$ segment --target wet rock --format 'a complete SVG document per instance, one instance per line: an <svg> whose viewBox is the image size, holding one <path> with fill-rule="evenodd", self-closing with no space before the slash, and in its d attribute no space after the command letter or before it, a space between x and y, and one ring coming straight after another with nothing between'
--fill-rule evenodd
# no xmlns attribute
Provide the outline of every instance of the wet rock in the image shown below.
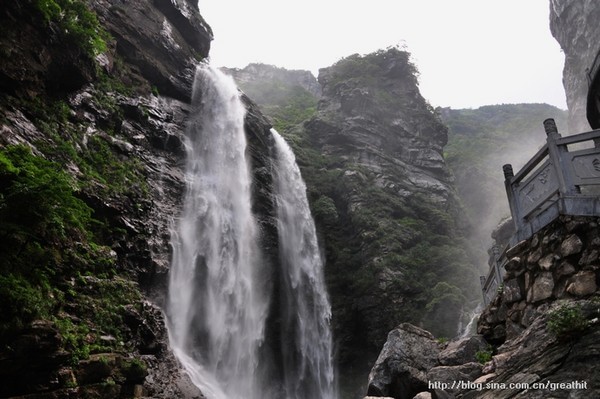
<svg viewBox="0 0 600 399"><path fill-rule="evenodd" d="M550 270L554 264L554 262L555 258L553 254L549 254L538 261L538 264L542 270Z"/></svg>
<svg viewBox="0 0 600 399"><path fill-rule="evenodd" d="M430 333L412 325L404 323L390 332L387 340L369 376L368 395L385 396L392 396L398 399L410 399L418 393L428 389L426 372L437 364L439 349L438 344Z"/></svg>
<svg viewBox="0 0 600 399"><path fill-rule="evenodd" d="M483 366L478 363L472 362L456 366L440 366L430 369L427 374L428 381L444 383L452 386L453 382L465 381L463 382L473 381L481 375ZM447 392L455 394L462 390L457 386L454 390L449 389Z"/></svg>
<svg viewBox="0 0 600 399"><path fill-rule="evenodd" d="M116 40L116 50L127 62L135 66L141 75L154 86L163 95L189 102L194 75L195 67L199 60L207 57L213 32L200 15L196 5L183 0L157 1L147 4L132 2L116 2L109 0L98 0L91 3L101 22Z"/></svg>
<svg viewBox="0 0 600 399"><path fill-rule="evenodd" d="M481 335L473 335L473 336L449 342L448 346L440 352L438 359L440 364L444 366L452 366L465 364L476 360L476 353L486 349L489 345Z"/></svg>
<svg viewBox="0 0 600 399"><path fill-rule="evenodd" d="M589 295L597 291L596 277L596 273L589 271L583 271L578 273L569 279L569 283L567 287L567 292L572 295L580 297Z"/></svg>
<svg viewBox="0 0 600 399"><path fill-rule="evenodd" d="M587 107L587 96L590 84L589 72L594 66L598 51L597 47L598 37L600 37L600 27L591 22L600 18L600 10L594 0L551 0L550 5L550 26L552 34L557 40L565 54L565 63L563 73L563 80L569 112L569 133L578 133L590 130L590 126L586 119Z"/></svg>
<svg viewBox="0 0 600 399"><path fill-rule="evenodd" d="M566 257L581 252L583 244L580 238L576 234L572 234L565 239L561 244L560 248L560 252L563 257Z"/></svg>
<svg viewBox="0 0 600 399"><path fill-rule="evenodd" d="M551 272L541 272L536 278L532 286L528 295L528 302L538 302L550 298L552 295L554 287L554 280Z"/></svg>
<svg viewBox="0 0 600 399"><path fill-rule="evenodd" d="M505 281L503 290L504 296L506 303L512 303L521 300L523 296L522 293L522 288L518 278L512 278L512 279Z"/></svg>
<svg viewBox="0 0 600 399"><path fill-rule="evenodd" d="M541 258L542 256L542 250L543 249L539 248L538 249L528 254L527 258L527 262L530 264L537 264Z"/></svg>
<svg viewBox="0 0 600 399"><path fill-rule="evenodd" d="M559 342L554 335L547 332L547 314L560 305L553 305L554 307L539 313L529 327L512 340L508 341L498 349L499 354L493 357L496 364L495 376L491 376L488 380L497 383L509 383L542 381L563 382L578 380L588 381L588 389L584 391L568 390L561 391L557 390L550 393L546 391L506 390L483 391L473 397L490 399L515 397L524 398L545 398L550 396L559 398L576 397L581 394L585 397L596 397L600 392L600 378L590 364L596 364L600 358L600 345L597 340L600 333L600 328L596 325L580 334L571 342ZM582 301L579 306L582 310L583 316L587 319L592 319L597 313L597 306L593 307L590 301Z"/></svg>
<svg viewBox="0 0 600 399"><path fill-rule="evenodd" d="M505 268L508 271L513 272L519 269L521 269L521 258L519 257L513 257L506 263Z"/></svg>
<svg viewBox="0 0 600 399"><path fill-rule="evenodd" d="M557 270L557 274L559 277L562 276L568 276L574 274L576 270L574 266L568 262L564 261L562 261Z"/></svg>
<svg viewBox="0 0 600 399"><path fill-rule="evenodd" d="M118 363L122 360L122 356L112 353L107 353L103 354L96 354L92 355L87 359L80 361L77 366L76 374L75 374L78 384L85 385L104 382L107 377L109 377L118 366Z"/></svg>
<svg viewBox="0 0 600 399"><path fill-rule="evenodd" d="M0 378L3 382L0 386L0 397L7 397L58 388L58 370L71 359L71 354L63 349L63 339L53 322L42 320L38 320L33 322L13 338L10 345L0 348Z"/></svg>

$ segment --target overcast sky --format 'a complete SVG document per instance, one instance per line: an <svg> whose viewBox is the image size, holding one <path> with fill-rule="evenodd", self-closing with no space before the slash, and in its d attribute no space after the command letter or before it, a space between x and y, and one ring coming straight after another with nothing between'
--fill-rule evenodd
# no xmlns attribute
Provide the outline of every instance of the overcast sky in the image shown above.
<svg viewBox="0 0 600 399"><path fill-rule="evenodd" d="M367 0L199 0L200 12L212 28L215 36L211 50L211 63L216 66L243 67L252 62L260 62L290 69L312 70L316 77L319 68L329 66L341 58L355 53L364 54L395 45L405 46L420 71L420 88L423 95L433 106L450 106L454 108L475 108L482 105L506 103L547 103L566 109L564 91L561 80L564 56L549 30L549 0Z"/></svg>

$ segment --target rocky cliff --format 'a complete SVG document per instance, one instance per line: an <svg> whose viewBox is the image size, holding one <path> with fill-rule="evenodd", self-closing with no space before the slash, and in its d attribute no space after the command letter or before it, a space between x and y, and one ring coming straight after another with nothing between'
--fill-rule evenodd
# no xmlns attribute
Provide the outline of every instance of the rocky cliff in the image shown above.
<svg viewBox="0 0 600 399"><path fill-rule="evenodd" d="M419 393L436 398L546 398L597 397L600 393L600 379L593 366L600 362L598 339L600 332L598 282L598 218L563 216L530 238L507 251L508 262L504 282L495 299L483 312L478 323L478 335L444 344L435 341L429 333L410 325L402 325L392 331L370 375L368 394L377 397L411 398Z"/></svg>
<svg viewBox="0 0 600 399"><path fill-rule="evenodd" d="M213 34L202 18L195 1L180 0L143 2L42 0L6 3L0 11L0 89L0 216L1 255L0 301L3 315L0 324L0 396L53 397L203 397L181 372L167 345L167 335L161 310L170 258L169 228L178 214L184 186L183 164L186 119L191 111L189 103L196 64L207 56ZM269 168L269 124L248 98L244 99L248 109L245 126L254 163L256 208L261 215L266 246L273 235Z"/></svg>
<svg viewBox="0 0 600 399"><path fill-rule="evenodd" d="M328 262L327 266L338 338L349 351L363 351L362 355L370 359L383 343L388 331L405 320L426 326L439 336L455 336L462 304L475 296L476 276L465 243L460 240L465 226L460 216L460 207L454 191L452 178L442 156L442 150L447 141L447 130L418 91L414 67L410 62L408 53L394 48L364 56L353 55L320 72L319 79L323 93L316 116L303 125L302 131L291 131L291 135L305 134L310 142L327 160L318 171L311 171L307 161L307 179L312 185L316 217L327 227L323 229ZM325 205L330 203L335 205L336 224L327 220L330 216Z"/></svg>
<svg viewBox="0 0 600 399"><path fill-rule="evenodd" d="M242 70L230 70L244 92L257 101L292 145L306 183L313 214L317 223L326 262L326 274L332 303L334 336L338 343L340 368L340 387L343 397L354 397L364 392L369 363L373 362L389 330L405 320L425 325L441 336L455 336L459 322L462 303L478 296L476 271L461 235L466 228L454 189L452 177L442 157L442 150L447 141L447 130L418 91L415 69L406 52L394 48L363 56L353 55L319 71L320 95L305 78L309 72L287 71L268 66L251 66Z"/></svg>
<svg viewBox="0 0 600 399"><path fill-rule="evenodd" d="M550 0L550 24L551 32L560 45L565 55L565 63L563 71L563 79L569 112L569 130L571 134L583 132L591 129L586 117L587 109L588 89L594 78L594 74L598 71L598 54L600 50L600 28L595 22L600 16L600 9L594 0Z"/></svg>

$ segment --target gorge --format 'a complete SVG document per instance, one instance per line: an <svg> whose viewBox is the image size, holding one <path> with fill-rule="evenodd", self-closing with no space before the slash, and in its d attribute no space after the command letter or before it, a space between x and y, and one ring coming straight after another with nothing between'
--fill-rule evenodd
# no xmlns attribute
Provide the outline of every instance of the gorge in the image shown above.
<svg viewBox="0 0 600 399"><path fill-rule="evenodd" d="M479 321L479 335L445 344L472 320L471 313L482 299L478 276L487 272L482 244L483 218L497 210L490 205L502 192L490 177L500 159L487 157L502 149L512 154L527 141L538 146L533 118L553 116L562 124L565 112L545 105L497 105L474 110L433 109L419 92L418 72L405 48L392 47L369 54L348 56L321 70L319 76L255 63L242 70L224 69L241 87L207 62L212 32L195 0L156 0L148 2L57 0L29 0L6 3L0 10L0 308L0 397L69 398L362 399L365 394L410 399L420 393L434 397L490 397L494 392L441 391L427 388L427 380L488 378L500 382L584 376L596 390L597 380L584 365L597 363L597 300L588 283L598 276L597 220L562 219L513 251L507 281ZM588 325L573 341L563 341L548 330L547 321L564 301L575 301ZM552 0L554 28L567 48L581 32L559 27L578 16L576 2ZM581 239L579 251L560 252L574 234ZM553 288L540 297L531 293L552 276ZM524 392L504 392L505 397L537 397ZM396 378L409 369L412 382ZM532 139L518 141L524 131Z"/></svg>

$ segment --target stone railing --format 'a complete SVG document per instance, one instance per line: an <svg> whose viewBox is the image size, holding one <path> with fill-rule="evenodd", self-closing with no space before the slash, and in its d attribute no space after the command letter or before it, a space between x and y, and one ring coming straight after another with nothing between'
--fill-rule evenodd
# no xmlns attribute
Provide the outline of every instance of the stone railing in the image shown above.
<svg viewBox="0 0 600 399"><path fill-rule="evenodd" d="M584 216L600 216L600 129L563 138L558 132L553 118L543 122L547 137L547 142L523 167L518 173L514 174L512 166L508 164L503 166L505 185L515 231L508 247L513 247L519 242L527 239L561 215ZM486 304L493 298L503 278L503 267L506 262L506 257L503 251L490 266L490 270L487 276L481 278L483 293Z"/></svg>
<svg viewBox="0 0 600 399"><path fill-rule="evenodd" d="M506 251L501 252L499 247L495 245L493 248L493 253L488 262L489 270L487 277L482 275L480 278L483 292L484 302L486 306L492 301L502 283L504 275L504 266L506 263Z"/></svg>

